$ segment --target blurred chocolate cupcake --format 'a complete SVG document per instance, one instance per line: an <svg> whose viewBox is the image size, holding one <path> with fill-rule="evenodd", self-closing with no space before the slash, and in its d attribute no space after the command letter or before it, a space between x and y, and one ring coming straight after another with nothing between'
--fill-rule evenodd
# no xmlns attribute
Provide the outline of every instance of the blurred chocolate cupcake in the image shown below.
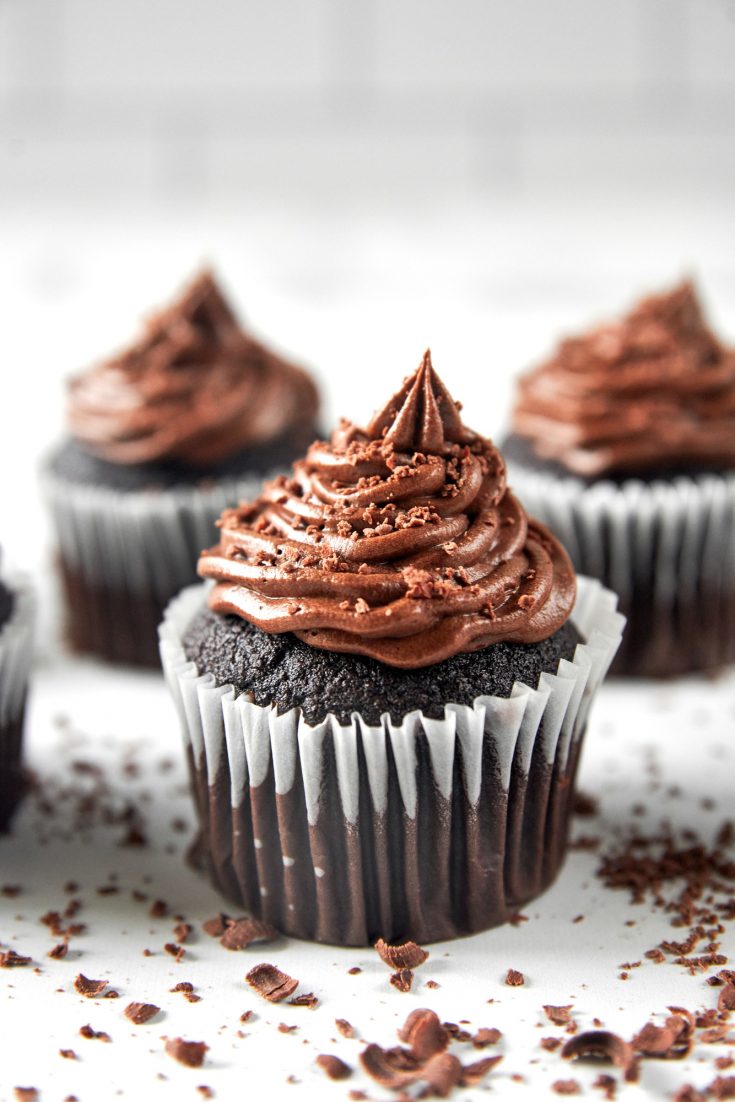
<svg viewBox="0 0 735 1102"><path fill-rule="evenodd" d="M620 321L597 327L585 335L564 340L551 358L520 380L513 418L513 434L504 444L511 482L531 511L545 522L565 544L578 570L595 577L618 593L628 624L613 672L641 676L665 676L718 667L735 659L735 351L723 346L707 325L693 286L687 282L666 293L646 298Z"/></svg>
<svg viewBox="0 0 735 1102"><path fill-rule="evenodd" d="M290 935L333 943L361 945L380 937L429 941L471 933L502 922L554 879L564 854L575 772L589 704L615 651L623 625L612 594L576 575L563 549L506 488L504 460L492 443L463 425L458 408L433 370L427 353L423 363L364 430L343 421L329 442L315 442L290 474L268 482L255 502L223 513L220 543L202 554L198 571L214 584L189 588L170 604L160 633L163 664L187 741L201 831L195 855L224 893Z"/></svg>
<svg viewBox="0 0 735 1102"><path fill-rule="evenodd" d="M213 524L222 509L256 493L264 475L285 469L313 437L317 426L318 394L308 373L282 360L243 330L211 274L206 271L191 283L171 307L150 319L141 339L129 349L70 381L68 400L69 439L49 456L42 478L57 530L60 568L67 600L67 636L72 647L116 662L158 666L157 627L168 600L196 577L197 552L212 538Z"/></svg>
<svg viewBox="0 0 735 1102"><path fill-rule="evenodd" d="M30 589L26 581L6 573L2 568L2 559L0 555L0 832L7 830L11 817L24 794L25 782L22 767L22 739L28 683L31 665L35 603Z"/></svg>

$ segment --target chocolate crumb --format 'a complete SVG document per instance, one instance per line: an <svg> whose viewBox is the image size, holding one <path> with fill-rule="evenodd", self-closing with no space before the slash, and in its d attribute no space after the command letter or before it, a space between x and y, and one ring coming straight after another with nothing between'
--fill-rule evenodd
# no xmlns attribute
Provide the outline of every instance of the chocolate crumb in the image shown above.
<svg viewBox="0 0 735 1102"><path fill-rule="evenodd" d="M289 999L289 1005L300 1007L305 1007L313 1010L318 1004L319 1000L315 994L311 993L306 993L304 994L298 995L291 999Z"/></svg>
<svg viewBox="0 0 735 1102"><path fill-rule="evenodd" d="M405 968L392 974L389 983L402 993L408 993L411 989L413 981L413 972L409 969Z"/></svg>
<svg viewBox="0 0 735 1102"><path fill-rule="evenodd" d="M557 1037L545 1037L540 1039L540 1046L547 1051L554 1051L560 1047L563 1043L562 1039Z"/></svg>
<svg viewBox="0 0 735 1102"><path fill-rule="evenodd" d="M47 956L52 959L63 959L68 953L68 942L60 942L48 952Z"/></svg>
<svg viewBox="0 0 735 1102"><path fill-rule="evenodd" d="M173 928L173 934L176 942L180 944L186 942L192 932L192 926L188 923L184 922L180 922Z"/></svg>
<svg viewBox="0 0 735 1102"><path fill-rule="evenodd" d="M504 983L509 986L521 986L525 984L525 978L522 972L509 968L506 974Z"/></svg>
<svg viewBox="0 0 735 1102"><path fill-rule="evenodd" d="M228 917L221 913L207 920L202 923L202 928L209 936L219 938L224 934L227 927Z"/></svg>
<svg viewBox="0 0 735 1102"><path fill-rule="evenodd" d="M484 1058L463 1066L461 1070L461 1086L466 1087L473 1086L482 1081L495 1066L503 1060L502 1054Z"/></svg>
<svg viewBox="0 0 735 1102"><path fill-rule="evenodd" d="M154 901L150 908L149 912L150 916L156 918L165 917L168 913L168 906L166 902L160 899Z"/></svg>
<svg viewBox="0 0 735 1102"><path fill-rule="evenodd" d="M176 963L180 963L183 959L186 953L185 947L170 942L164 944L163 950L175 959Z"/></svg>
<svg viewBox="0 0 735 1102"><path fill-rule="evenodd" d="M501 1031L496 1028L488 1028L484 1027L477 1030L475 1035L471 1038L471 1042L474 1048L481 1049L496 1044L502 1036Z"/></svg>
<svg viewBox="0 0 735 1102"><path fill-rule="evenodd" d="M290 977L271 964L264 963L257 965L248 972L245 978L249 985L262 997L271 1002L279 1002L291 996L298 986L299 981Z"/></svg>
<svg viewBox="0 0 735 1102"><path fill-rule="evenodd" d="M74 988L79 994L89 998L95 998L101 996L107 987L107 981L91 979L80 973L75 977L74 984Z"/></svg>
<svg viewBox="0 0 735 1102"><path fill-rule="evenodd" d="M286 1023L281 1022L278 1026L278 1032L285 1034L289 1034L293 1033L297 1031L299 1027L298 1025L290 1025Z"/></svg>
<svg viewBox="0 0 735 1102"><path fill-rule="evenodd" d="M11 949L0 951L0 968L10 968L26 966L32 962L31 956L24 956Z"/></svg>
<svg viewBox="0 0 735 1102"><path fill-rule="evenodd" d="M409 941L398 945L390 945L381 938L376 942L374 947L383 962L389 967L399 972L407 970L413 971L428 959L429 953L413 941Z"/></svg>
<svg viewBox="0 0 735 1102"><path fill-rule="evenodd" d="M278 931L270 924L251 917L245 917L235 920L227 920L227 926L219 941L222 946L232 951L244 949L254 942L269 942L279 937Z"/></svg>
<svg viewBox="0 0 735 1102"><path fill-rule="evenodd" d="M362 973L362 968L358 966L354 966L347 970L347 974L352 975L356 975Z"/></svg>
<svg viewBox="0 0 735 1102"><path fill-rule="evenodd" d="M572 1020L571 1017L572 1004L561 1006L547 1005L543 1007L547 1019L556 1025L566 1025Z"/></svg>
<svg viewBox="0 0 735 1102"><path fill-rule="evenodd" d="M335 1026L341 1035L347 1038L355 1038L355 1031L350 1022L345 1019L335 1019Z"/></svg>
<svg viewBox="0 0 735 1102"><path fill-rule="evenodd" d="M17 1102L35 1102L39 1097L39 1093L36 1087L15 1087L14 1092Z"/></svg>
<svg viewBox="0 0 735 1102"><path fill-rule="evenodd" d="M425 986L429 989L440 989L440 984L436 981L432 979L427 980Z"/></svg>
<svg viewBox="0 0 735 1102"><path fill-rule="evenodd" d="M352 1068L337 1056L332 1054L323 1054L316 1057L316 1064L323 1070L327 1077L333 1080L342 1080L352 1076Z"/></svg>
<svg viewBox="0 0 735 1102"><path fill-rule="evenodd" d="M572 1078L565 1080L558 1080L551 1084L551 1088L554 1092L560 1095L570 1096L580 1094L581 1090L578 1082Z"/></svg>
<svg viewBox="0 0 735 1102"><path fill-rule="evenodd" d="M207 1085L199 1085L196 1089L204 1099L212 1099L215 1097L213 1089Z"/></svg>
<svg viewBox="0 0 735 1102"><path fill-rule="evenodd" d="M562 1057L569 1060L584 1059L600 1059L608 1061L621 1069L627 1082L635 1082L638 1078L638 1064L632 1046L616 1034L606 1031L597 1030L580 1033L565 1043L561 1053Z"/></svg>
<svg viewBox="0 0 735 1102"><path fill-rule="evenodd" d="M111 1039L110 1035L104 1031L96 1031L88 1024L81 1027L79 1031L80 1035L86 1039L96 1039L106 1043L110 1043Z"/></svg>
<svg viewBox="0 0 735 1102"><path fill-rule="evenodd" d="M433 1011L428 1009L417 1009L409 1014L404 1024L398 1031L399 1039L409 1045L413 1056L419 1060L425 1060L443 1051L448 1047L450 1040L450 1032Z"/></svg>
<svg viewBox="0 0 735 1102"><path fill-rule="evenodd" d="M124 1011L125 1016L134 1024L139 1025L147 1023L150 1020L159 1012L160 1008L153 1004L138 1002L132 1002L127 1005Z"/></svg>
<svg viewBox="0 0 735 1102"><path fill-rule="evenodd" d="M78 1059L76 1052L72 1049L60 1049L59 1054L62 1058L72 1060Z"/></svg>
<svg viewBox="0 0 735 1102"><path fill-rule="evenodd" d="M165 1052L180 1063L188 1067L195 1068L201 1067L204 1061L205 1055L209 1047L206 1043L198 1041L189 1041L179 1038L167 1039L165 1043Z"/></svg>

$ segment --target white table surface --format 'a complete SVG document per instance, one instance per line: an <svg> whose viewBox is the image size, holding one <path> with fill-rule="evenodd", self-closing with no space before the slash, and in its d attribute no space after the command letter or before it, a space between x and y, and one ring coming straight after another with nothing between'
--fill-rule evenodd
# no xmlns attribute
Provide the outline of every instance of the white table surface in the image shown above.
<svg viewBox="0 0 735 1102"><path fill-rule="evenodd" d="M342 950L288 941L231 954L201 933L200 924L224 904L182 860L193 822L175 717L160 678L65 658L56 646L48 526L36 494L35 464L60 429L62 376L125 339L139 311L157 304L203 255L219 263L252 323L313 364L331 395L328 412L367 416L431 342L438 369L461 399L476 392L474 424L494 433L502 427L514 371L546 350L557 330L611 312L639 289L664 284L692 267L704 276L719 324L735 332L735 283L717 212L691 209L685 218L657 209L599 220L597 211L573 211L574 218L472 216L427 220L347 227L322 220L285 222L269 211L249 218L106 222L101 215L31 219L4 226L0 281L5 309L6 400L0 405L1 539L12 562L29 570L42 592L39 644L27 733L28 760L59 812L52 821L41 815L36 797L27 801L11 836L0 840L0 884L21 885L17 898L0 897L0 942L34 958L36 969L0 970L0 1099L12 1102L14 1086L36 1086L43 1100L197 1099L197 1085L210 1085L217 1099L340 1099L353 1087L386 1098L357 1067L363 1040L396 1044L396 1029L414 1007L433 1007L443 1019L502 1029L498 1050L455 1049L465 1062L499 1050L505 1057L483 1086L466 1091L463 1098L538 1099L555 1079L576 1078L586 1091L602 1067L574 1067L538 1047L539 1038L561 1032L544 1019L542 1005L572 1003L580 1029L597 1017L626 1038L668 1005L713 1006L717 992L675 965L646 963L621 982L620 966L673 934L667 917L599 885L595 853L574 851L553 889L525 909L530 921L435 947L409 995L390 988L387 970L371 950ZM604 836L668 820L677 831L690 827L709 839L732 808L735 764L735 673L714 681L694 678L670 685L607 686L593 709L580 785L601 800L602 819L577 821L574 832ZM80 832L73 826L80 787L94 782L77 761L102 765L116 806L129 799L144 809L149 846L121 848L122 827L99 823ZM668 1098L682 1082L707 1083L714 1077L713 1059L733 1049L713 1044L686 1061L645 1061L640 1085L625 1087L622 1097ZM264 1003L243 983L246 970L264 959L280 966L321 1000L314 1011ZM62 961L45 956L56 941L38 917L67 905L66 882L77 880L86 930ZM175 920L151 918L132 890L165 900L197 929L182 964L163 952ZM163 1036L203 1040L211 1046L203 1069L187 1070L165 1054ZM346 1083L329 1083L313 1062L321 1052L336 1052L357 1070ZM120 999L83 1000L72 987L76 973L110 980ZM163 1012L146 1026L134 1027L121 1014L131 1000L155 1002ZM203 999L194 1005L168 990L179 980L191 981ZM111 1044L82 1039L78 1028L87 1023L110 1034ZM526 986L510 989L502 981L509 966L525 973ZM340 1038L333 1019L352 1021L359 1039ZM721 950L735 960L735 930L730 928ZM114 875L119 895L96 894ZM141 766L135 777L123 768L131 757ZM79 1061L61 1059L61 1048L74 1048ZM280 1022L299 1026L292 1035L278 1032ZM182 816L188 823L186 835L171 827ZM238 1017L250 1008L254 1018L242 1026Z"/></svg>

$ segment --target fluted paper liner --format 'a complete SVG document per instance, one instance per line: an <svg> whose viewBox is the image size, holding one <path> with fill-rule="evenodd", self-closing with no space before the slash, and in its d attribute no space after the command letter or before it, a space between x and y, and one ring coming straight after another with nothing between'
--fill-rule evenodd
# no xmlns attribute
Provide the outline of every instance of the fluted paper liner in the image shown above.
<svg viewBox="0 0 735 1102"><path fill-rule="evenodd" d="M216 483L127 491L72 482L58 477L48 467L42 474L42 488L53 517L63 578L67 591L68 635L75 649L95 651L112 660L158 664L156 629L168 600L196 579L196 566L201 550L213 543L216 522L223 510L258 494L262 484L262 475L220 479Z"/></svg>
<svg viewBox="0 0 735 1102"><path fill-rule="evenodd" d="M0 831L6 827L12 812L21 798L24 786L21 764L22 734L27 689L32 657L33 631L35 616L35 599L27 582L23 577L0 575L0 579L14 595L14 605L10 618L0 629Z"/></svg>
<svg viewBox="0 0 735 1102"><path fill-rule="evenodd" d="M549 526L567 549L578 572L597 578L618 594L627 623L624 639L613 666L613 672L658 676L711 668L735 661L735 473L704 474L647 482L632 478L619 484L604 480L587 485L572 476L560 477L510 462L508 480L530 513Z"/></svg>
<svg viewBox="0 0 735 1102"><path fill-rule="evenodd" d="M378 936L432 941L474 932L502 922L552 881L564 855L575 772L589 706L619 644L623 623L614 595L595 582L581 577L573 619L583 638L571 661L561 659L556 674L541 674L537 689L516 681L509 698L480 696L472 707L447 703L443 719L432 719L415 710L397 725L386 715L373 727L354 712L351 723L342 726L333 715L311 727L297 708L279 716L275 707L260 707L229 685L221 686L186 659L181 638L206 599L205 586L188 587L169 605L159 634L163 669L178 711L190 765L201 829L197 852L222 892L289 935L337 944L368 945Z"/></svg>

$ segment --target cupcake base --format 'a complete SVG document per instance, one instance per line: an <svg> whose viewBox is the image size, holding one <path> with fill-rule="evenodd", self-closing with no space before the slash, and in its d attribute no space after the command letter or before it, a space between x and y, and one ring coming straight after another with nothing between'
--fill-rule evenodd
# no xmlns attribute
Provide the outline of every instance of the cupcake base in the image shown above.
<svg viewBox="0 0 735 1102"><path fill-rule="evenodd" d="M617 593L628 624L610 674L622 676L665 678L697 671L714 671L735 661L735 472L662 472L650 480L632 476L586 483L543 462L529 459L525 444L512 436L505 445L510 483L530 513L549 527L565 546L577 570L598 580Z"/></svg>
<svg viewBox="0 0 735 1102"><path fill-rule="evenodd" d="M26 791L26 782L22 766L22 742L28 681L32 656L33 629L35 617L35 599L25 580L10 578L6 586L0 576L0 593L5 595L2 601L5 620L0 625L0 833L7 830L12 816ZM8 605L8 594L12 599Z"/></svg>
<svg viewBox="0 0 735 1102"><path fill-rule="evenodd" d="M311 726L296 708L279 715L277 708L260 706L188 661L181 642L207 600L204 586L185 590L169 607L160 632L163 667L181 718L200 823L196 857L222 893L289 935L335 944L367 945L380 936L392 940L411 937L424 943L469 934L501 923L552 882L563 860L575 776L589 705L619 641L623 620L615 611L615 598L595 583L582 578L573 622L585 641L576 646L572 660L560 659L554 673L541 673L536 687L515 681L508 696L480 696L470 705L449 702L438 719L413 710L398 723L385 714L373 725L356 713L343 723L334 714Z"/></svg>

